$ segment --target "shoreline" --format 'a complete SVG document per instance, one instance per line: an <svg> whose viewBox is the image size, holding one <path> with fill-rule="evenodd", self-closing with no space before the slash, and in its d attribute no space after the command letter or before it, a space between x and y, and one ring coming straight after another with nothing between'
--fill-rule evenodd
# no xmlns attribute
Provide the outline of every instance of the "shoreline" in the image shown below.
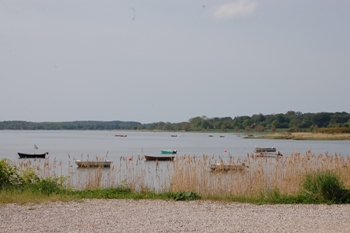
<svg viewBox="0 0 350 233"><path fill-rule="evenodd" d="M262 139L268 139L287 140L336 140L350 140L350 134L328 134L322 133L302 132L295 132L291 133L276 133L265 135L260 137L256 137L257 139L261 138Z"/></svg>

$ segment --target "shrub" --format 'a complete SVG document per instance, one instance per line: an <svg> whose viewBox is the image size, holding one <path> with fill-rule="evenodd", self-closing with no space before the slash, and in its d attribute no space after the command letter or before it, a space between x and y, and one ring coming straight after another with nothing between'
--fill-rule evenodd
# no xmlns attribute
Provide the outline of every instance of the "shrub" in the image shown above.
<svg viewBox="0 0 350 233"><path fill-rule="evenodd" d="M197 194L193 192L172 192L168 194L168 197L176 201L191 200L195 200L200 199L200 196Z"/></svg>
<svg viewBox="0 0 350 233"><path fill-rule="evenodd" d="M336 174L330 171L322 171L324 172L319 172L312 174L307 174L302 184L303 189L302 193L306 198L308 200L315 203L320 203L324 202L331 203L344 203L349 201L349 191L344 189L344 186Z"/></svg>
<svg viewBox="0 0 350 233"><path fill-rule="evenodd" d="M5 189L8 190L14 190L16 189L20 191L29 190L35 193L37 192L42 194L49 195L53 193L59 193L63 188L63 184L66 179L66 177L51 178L53 177L40 178L36 173L34 168L28 168L20 170L14 165L10 164L9 160L3 159L0 162L0 191Z"/></svg>
<svg viewBox="0 0 350 233"><path fill-rule="evenodd" d="M23 178L19 175L18 170L16 166L11 165L7 159L3 159L1 160L0 161L0 191L4 189L9 189L22 184L23 180Z"/></svg>

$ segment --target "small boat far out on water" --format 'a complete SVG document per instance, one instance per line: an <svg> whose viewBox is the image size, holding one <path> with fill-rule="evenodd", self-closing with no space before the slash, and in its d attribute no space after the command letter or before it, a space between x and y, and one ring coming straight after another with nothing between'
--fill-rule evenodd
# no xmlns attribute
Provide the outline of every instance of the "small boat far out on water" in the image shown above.
<svg viewBox="0 0 350 233"><path fill-rule="evenodd" d="M184 135L180 134L173 134L169 136L173 137L184 137Z"/></svg>
<svg viewBox="0 0 350 233"><path fill-rule="evenodd" d="M18 152L19 157L22 158L45 158L47 154L50 154L47 152L40 154L32 154L22 153Z"/></svg>
<svg viewBox="0 0 350 233"><path fill-rule="evenodd" d="M276 148L274 147L255 147L255 151L256 153L261 152L276 152Z"/></svg>
<svg viewBox="0 0 350 233"><path fill-rule="evenodd" d="M161 154L177 154L177 150L161 150Z"/></svg>
<svg viewBox="0 0 350 233"><path fill-rule="evenodd" d="M115 137L127 137L127 135L115 135Z"/></svg>

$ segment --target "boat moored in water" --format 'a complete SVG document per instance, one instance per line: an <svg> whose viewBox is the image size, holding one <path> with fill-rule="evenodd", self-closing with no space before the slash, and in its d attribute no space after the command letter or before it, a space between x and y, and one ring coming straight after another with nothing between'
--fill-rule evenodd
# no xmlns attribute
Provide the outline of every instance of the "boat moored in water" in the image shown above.
<svg viewBox="0 0 350 233"><path fill-rule="evenodd" d="M250 166L246 166L243 162L241 165L232 164L217 163L213 164L210 164L210 167L211 171L245 171Z"/></svg>
<svg viewBox="0 0 350 233"><path fill-rule="evenodd" d="M255 153L264 152L276 152L276 148L274 147L255 147Z"/></svg>
<svg viewBox="0 0 350 233"><path fill-rule="evenodd" d="M257 147L256 146L255 151L253 155L257 157L275 157L284 156L279 152L281 151L277 151L275 147Z"/></svg>
<svg viewBox="0 0 350 233"><path fill-rule="evenodd" d="M44 158L50 153L46 152L41 154L32 154L22 153L18 152L19 157L22 158Z"/></svg>
<svg viewBox="0 0 350 233"><path fill-rule="evenodd" d="M147 161L173 161L175 157L176 156L154 156L146 155L144 156Z"/></svg>
<svg viewBox="0 0 350 233"><path fill-rule="evenodd" d="M99 160L94 161L90 161L74 160L75 162L78 166L78 167L82 168L97 167L110 167L112 162L113 161L108 160L98 161Z"/></svg>
<svg viewBox="0 0 350 233"><path fill-rule="evenodd" d="M161 154L177 154L177 150L161 150Z"/></svg>

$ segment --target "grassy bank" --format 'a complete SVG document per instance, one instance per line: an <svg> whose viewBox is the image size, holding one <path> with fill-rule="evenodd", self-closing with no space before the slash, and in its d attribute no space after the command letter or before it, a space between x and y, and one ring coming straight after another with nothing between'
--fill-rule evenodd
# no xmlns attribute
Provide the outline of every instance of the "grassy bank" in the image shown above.
<svg viewBox="0 0 350 233"><path fill-rule="evenodd" d="M51 201L77 201L87 198L114 198L180 200L196 200L194 199L246 202L255 203L350 203L350 197L348 189L350 188L350 158L339 155L315 154L310 151L305 154L298 153L276 158L263 158L250 155L237 159L231 158L226 164L239 164L243 162L250 167L240 172L231 171L219 172L210 171L209 165L214 162L211 156L188 156L178 157L174 162L170 162L162 168L156 164L157 174L161 174L154 183L145 181L145 174L149 172L142 169L143 158L139 157L135 163L131 164L124 158L120 158L120 164L108 170L98 169L86 170L85 179L76 179L72 181L73 177L57 175L57 169L47 161L40 165L27 162L16 163L6 160L0 160L0 203L21 203ZM158 190L151 185L158 185Z"/></svg>
<svg viewBox="0 0 350 233"><path fill-rule="evenodd" d="M267 139L275 139L294 140L350 140L350 134L336 134L338 133L332 134L321 133L303 132L297 132L293 133L275 133L266 135L256 136L252 136L248 138Z"/></svg>

